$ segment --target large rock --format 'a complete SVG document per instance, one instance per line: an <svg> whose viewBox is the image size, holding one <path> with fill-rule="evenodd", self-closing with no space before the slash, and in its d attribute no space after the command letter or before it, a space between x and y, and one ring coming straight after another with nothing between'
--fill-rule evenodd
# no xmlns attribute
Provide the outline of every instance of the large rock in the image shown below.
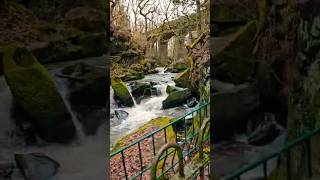
<svg viewBox="0 0 320 180"><path fill-rule="evenodd" d="M174 82L177 84L175 85L181 87L186 88L191 88L190 72L190 69L186 69L185 71L181 73L177 76L176 77L174 80Z"/></svg>
<svg viewBox="0 0 320 180"><path fill-rule="evenodd" d="M137 98L138 97L143 96L145 93L146 89L150 89L152 87L150 83L148 82L135 82L132 88L132 95Z"/></svg>
<svg viewBox="0 0 320 180"><path fill-rule="evenodd" d="M94 32L101 32L105 30L107 21L106 20L106 16L104 12L93 8L85 7L77 7L72 9L65 14L65 19L67 24L69 24L74 27L83 31Z"/></svg>
<svg viewBox="0 0 320 180"><path fill-rule="evenodd" d="M218 51L211 55L213 58L213 68L211 72L214 79L215 78L224 81L235 83L237 84L242 83L250 76L254 67L254 58L252 54L254 46L252 40L255 35L256 31L256 25L255 21L252 21L238 31L230 41L230 42Z"/></svg>
<svg viewBox="0 0 320 180"><path fill-rule="evenodd" d="M221 92L213 93L212 97L213 101L212 100L211 111L214 118L213 120L215 123L213 127L213 130L215 134L215 141L227 138L239 132L245 132L246 128L247 121L250 116L254 114L255 110L259 107L260 103L259 102L259 94L256 88L250 85L241 84L231 89Z"/></svg>
<svg viewBox="0 0 320 180"><path fill-rule="evenodd" d="M97 106L104 107L106 104L108 96L107 91L107 86L106 79L107 75L106 73L106 69L85 63L77 63L66 67L62 69L61 74L57 74L58 76L63 77L69 80L70 97L69 98L72 104L80 104L90 106Z"/></svg>
<svg viewBox="0 0 320 180"><path fill-rule="evenodd" d="M178 90L175 86L169 85L167 85L166 90L167 93L169 94Z"/></svg>
<svg viewBox="0 0 320 180"><path fill-rule="evenodd" d="M67 142L73 139L75 135L75 127L71 118L71 116L64 102L55 85L54 81L47 71L35 58L30 52L25 49L16 47L15 45L10 45L5 48L3 61L4 69L4 74L13 96L16 104L23 110L27 117L25 117L34 127L37 134L44 139L48 141L61 142Z"/></svg>
<svg viewBox="0 0 320 180"><path fill-rule="evenodd" d="M169 94L169 96L162 102L162 106L164 110L165 109L176 107L182 105L187 102L187 101L192 95L191 91L188 89L183 89L185 90L177 91L173 92Z"/></svg>
<svg viewBox="0 0 320 180"><path fill-rule="evenodd" d="M50 179L57 174L59 166L60 166L59 163L47 156L41 153L32 153L28 154L15 154L15 160L18 167L26 180L48 180Z"/></svg>
<svg viewBox="0 0 320 180"><path fill-rule="evenodd" d="M189 67L188 63L182 58L181 59L174 61L169 65L168 66L165 71L165 72L169 72L176 73L181 72L185 70Z"/></svg>
<svg viewBox="0 0 320 180"><path fill-rule="evenodd" d="M281 132L281 128L277 125L275 121L269 121L262 124L261 124L248 136L248 140L249 144L256 145L265 145L273 141L277 137L279 136Z"/></svg>
<svg viewBox="0 0 320 180"><path fill-rule="evenodd" d="M111 84L114 91L115 96L119 99L120 103L124 105L124 106L128 106L130 107L134 105L134 102L132 97L125 83L118 77L111 77Z"/></svg>
<svg viewBox="0 0 320 180"><path fill-rule="evenodd" d="M68 94L68 98L70 101L72 110L76 112L77 119L82 123L85 134L90 135L95 134L99 126L105 119L104 115L100 116L102 115L101 109L105 109L106 104L108 99L106 77L107 79L107 70L103 67L99 67L85 63L76 63L62 69L62 70L57 76L67 79ZM91 118L94 116L96 118Z"/></svg>

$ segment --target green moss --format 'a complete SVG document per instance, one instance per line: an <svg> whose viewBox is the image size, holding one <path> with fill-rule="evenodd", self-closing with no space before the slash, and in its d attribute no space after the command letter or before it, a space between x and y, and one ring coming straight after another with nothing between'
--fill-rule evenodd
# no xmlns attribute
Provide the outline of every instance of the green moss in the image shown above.
<svg viewBox="0 0 320 180"><path fill-rule="evenodd" d="M30 117L30 121L37 129L42 137L43 138L50 141L66 141L75 135L75 129L69 113L60 94L57 90L54 80L51 77L48 72L35 58L28 50L16 47L15 45L10 45L6 47L5 46L3 62L5 78L16 102Z"/></svg>
<svg viewBox="0 0 320 180"><path fill-rule="evenodd" d="M175 89L174 86L168 85L167 84L166 91L169 95L171 92L177 91L176 87Z"/></svg>
<svg viewBox="0 0 320 180"><path fill-rule="evenodd" d="M159 128L163 127L171 122L171 118L167 117L159 117L154 119L153 119L148 122L133 132L121 138L117 141L112 149L112 152L114 152L120 148L124 145L124 141L129 137L135 134L138 134L147 129L152 128L154 127ZM175 141L175 134L173 129L171 125L167 129L167 135L168 141Z"/></svg>
<svg viewBox="0 0 320 180"><path fill-rule="evenodd" d="M111 78L111 85L114 91L114 93L116 96L120 101L123 105L128 106L130 107L134 105L134 102L132 97L126 85L119 77L114 76L112 77Z"/></svg>
<svg viewBox="0 0 320 180"><path fill-rule="evenodd" d="M162 102L162 106L164 109L176 107L181 105L187 102L187 99L191 97L191 91L188 89L183 89L185 90L177 91L173 92L169 94L169 96Z"/></svg>
<svg viewBox="0 0 320 180"><path fill-rule="evenodd" d="M174 82L177 84L175 85L181 87L186 88L191 88L190 72L190 69L189 68L187 69L176 77L174 80Z"/></svg>
<svg viewBox="0 0 320 180"><path fill-rule="evenodd" d="M252 53L253 51L254 45L252 41L253 38L256 33L256 21L252 21L242 28L235 34L233 39L230 41L228 45L215 54L213 56L213 68L212 73L216 75L219 79L230 82L235 83L241 83L247 79L252 72L254 65L254 57Z"/></svg>

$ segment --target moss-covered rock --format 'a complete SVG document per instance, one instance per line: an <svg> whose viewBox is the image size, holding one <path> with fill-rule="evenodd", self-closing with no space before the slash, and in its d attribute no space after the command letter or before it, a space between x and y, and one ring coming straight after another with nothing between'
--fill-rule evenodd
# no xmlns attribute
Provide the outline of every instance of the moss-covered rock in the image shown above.
<svg viewBox="0 0 320 180"><path fill-rule="evenodd" d="M187 69L183 72L177 76L176 77L174 80L174 82L177 84L175 85L180 87L187 88L191 88L190 72L190 69L189 68Z"/></svg>
<svg viewBox="0 0 320 180"><path fill-rule="evenodd" d="M169 65L166 69L166 72L178 73L183 71L187 69L188 68L188 64L183 62L173 62L173 63Z"/></svg>
<svg viewBox="0 0 320 180"><path fill-rule="evenodd" d="M76 131L69 112L64 102L55 85L54 81L50 76L46 69L40 64L30 52L25 49L16 47L15 45L10 45L5 47L3 61L5 78L9 86L16 103L25 113L29 117L25 117L34 127L39 136L47 141L60 142L67 142L74 138Z"/></svg>
<svg viewBox="0 0 320 180"><path fill-rule="evenodd" d="M185 90L177 91L173 92L169 94L169 95L162 103L163 110L164 109L166 109L176 107L181 105L187 102L188 98L190 98L192 95L190 90L188 89L183 89Z"/></svg>
<svg viewBox="0 0 320 180"><path fill-rule="evenodd" d="M119 77L114 76L112 77L111 78L111 85L114 91L115 96L121 101L119 102L125 106L129 106L130 107L134 105L134 102L132 97L126 85Z"/></svg>
<svg viewBox="0 0 320 180"><path fill-rule="evenodd" d="M167 93L169 94L176 91L182 90L184 88L179 88L171 85L167 85L166 90Z"/></svg>
<svg viewBox="0 0 320 180"><path fill-rule="evenodd" d="M244 82L252 72L254 65L254 57L252 53L253 51L254 45L252 41L255 35L256 31L256 21L251 21L237 32L229 43L217 53L213 54L213 64L212 75L217 79L238 84Z"/></svg>
<svg viewBox="0 0 320 180"><path fill-rule="evenodd" d="M144 93L146 90L147 89L152 87L150 83L146 82L135 82L135 84L133 86L132 90L132 94L134 97L138 97L144 95Z"/></svg>

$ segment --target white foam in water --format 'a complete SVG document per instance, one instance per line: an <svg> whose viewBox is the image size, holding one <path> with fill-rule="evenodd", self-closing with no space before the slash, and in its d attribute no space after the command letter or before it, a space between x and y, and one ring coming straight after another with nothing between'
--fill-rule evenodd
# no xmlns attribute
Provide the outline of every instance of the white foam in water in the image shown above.
<svg viewBox="0 0 320 180"><path fill-rule="evenodd" d="M85 136L81 129L81 125L73 114L73 120L77 128L77 134L78 138L68 145L51 143L49 144L41 144L29 146L25 145L23 135L18 136L15 132L19 132L14 123L14 119L10 116L10 112L12 101L12 96L3 76L0 76L0 162L9 162L14 163L14 153L27 153L40 152L59 162L60 166L58 173L54 179L59 180L76 180L99 179L107 179L106 170L107 164L106 155L108 144L107 145L108 131L108 121L106 121L100 126L96 135L90 136ZM61 81L57 79L59 91L64 96L66 95L65 90L66 90ZM22 177L15 177L19 174L15 173L13 179L19 179ZM96 59L99 61L105 60L103 56L102 59ZM50 69L54 69L58 67L63 67L60 65ZM70 109L68 102L65 101L69 109Z"/></svg>
<svg viewBox="0 0 320 180"><path fill-rule="evenodd" d="M149 81L155 82L160 84L154 86L160 90L161 94L160 96L153 96L149 98L143 100L138 104L133 107L115 108L120 109L125 111L129 113L128 118L119 125L110 127L110 139L111 147L115 142L115 141L125 135L130 133L140 127L147 122L154 118L166 115L166 112L162 108L162 101L165 100L168 95L166 92L166 88L168 84L172 85L176 84L171 79L176 75L172 73L164 73L164 68L156 68L160 72L157 74L147 75L141 81ZM110 104L111 112L114 111L114 104ZM110 99L113 99L113 93L110 97ZM114 100L111 100L110 103L115 102Z"/></svg>

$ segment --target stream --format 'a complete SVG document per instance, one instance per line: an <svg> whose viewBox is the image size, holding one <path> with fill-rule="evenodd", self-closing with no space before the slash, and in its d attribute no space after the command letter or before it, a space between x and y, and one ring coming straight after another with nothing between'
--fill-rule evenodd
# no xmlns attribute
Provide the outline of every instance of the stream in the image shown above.
<svg viewBox="0 0 320 180"><path fill-rule="evenodd" d="M152 86L155 87L160 92L159 95L153 95L149 97L143 98L139 104L134 100L134 107L119 107L117 103L114 98L114 93L112 88L110 85L110 113L111 117L110 122L110 149L115 144L118 139L132 132L150 120L157 117L166 116L173 117L173 118L182 116L191 110L193 110L185 105L173 108L167 109L162 109L162 101L165 100L168 95L166 92L167 85L175 85L173 79L178 73L165 73L163 67L158 67L160 68L156 68L159 73L146 75L143 79L139 80L134 80L137 82L151 82L157 85ZM126 120L120 121L114 114L115 110L122 110L128 113ZM129 88L131 92L131 88L134 81L133 81L125 82Z"/></svg>
<svg viewBox="0 0 320 180"><path fill-rule="evenodd" d="M49 71L56 82L57 87L73 117L72 118L77 130L77 138L69 144L50 143L39 141L35 144L29 145L25 145L23 134L18 129L14 123L14 119L11 117L12 95L3 75L0 75L0 156L0 163L14 163L14 153L28 153L39 152L44 154L57 161L60 165L58 173L51 179L66 180L106 179L106 172L107 162L105 158L106 154L107 145L106 141L108 129L108 125L106 119L106 108L101 109L100 116L102 122L99 126L95 135L86 136L83 132L82 125L76 117L74 112L70 109L70 103L66 98L68 91L64 80L54 75L58 71L65 67L79 62L83 62L97 66L105 67L107 56L101 56L72 61L44 65ZM11 177L16 180L24 179L20 174L16 167ZM96 116L91 118L97 118Z"/></svg>

